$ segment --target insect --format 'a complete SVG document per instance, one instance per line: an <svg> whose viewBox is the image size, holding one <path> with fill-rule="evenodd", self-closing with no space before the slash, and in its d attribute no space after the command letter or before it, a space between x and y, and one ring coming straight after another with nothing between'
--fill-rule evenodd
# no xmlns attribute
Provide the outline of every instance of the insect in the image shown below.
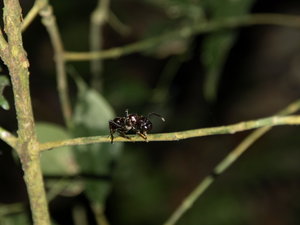
<svg viewBox="0 0 300 225"><path fill-rule="evenodd" d="M109 126L111 139L111 143L113 143L114 135L112 135L116 132L118 132L120 136L124 137L125 138L130 139L130 137L126 135L129 133L133 133L137 134L143 138L145 140L147 140L147 133L152 130L152 123L149 119L149 117L153 115L159 117L162 121L166 120L160 115L156 113L152 112L150 113L146 116L135 114L130 114L128 113L128 109L126 109L125 112L125 116L123 117L117 117L114 119L109 121Z"/></svg>

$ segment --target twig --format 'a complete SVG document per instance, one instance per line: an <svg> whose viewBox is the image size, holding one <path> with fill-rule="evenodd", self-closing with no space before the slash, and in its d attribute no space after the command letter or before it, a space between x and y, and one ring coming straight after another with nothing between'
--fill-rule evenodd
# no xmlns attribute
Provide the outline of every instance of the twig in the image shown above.
<svg viewBox="0 0 300 225"><path fill-rule="evenodd" d="M2 140L10 146L15 149L16 147L17 149L18 140L19 139L8 131L1 127L0 128L0 139Z"/></svg>
<svg viewBox="0 0 300 225"><path fill-rule="evenodd" d="M109 8L110 0L98 0L98 2L97 6L93 12L92 12L90 20L91 21L90 26L90 50L93 51L102 51L103 39L103 27L107 20L109 15ZM101 91L102 87L101 75L103 68L103 64L101 60L102 59L95 59L91 61L91 65L90 65L92 76L92 81L91 83L95 89Z"/></svg>
<svg viewBox="0 0 300 225"><path fill-rule="evenodd" d="M121 35L124 36L125 36L129 35L130 31L130 28L128 26L121 22L119 18L111 11L110 10L108 22L111 27L117 32Z"/></svg>
<svg viewBox="0 0 300 225"><path fill-rule="evenodd" d="M16 111L18 124L18 142L16 149L20 158L24 173L24 177L29 197L34 224L39 225L49 225L50 221L48 211L46 198L42 176L38 147L39 143L37 141L35 131L35 127L32 109L29 86L29 70L28 72L29 63L25 51L23 47L21 31L21 20L22 16L21 12L21 8L18 0L4 0L4 8L3 12L4 20L4 28L8 41L6 42L1 32L0 35L0 56L8 68L12 83Z"/></svg>
<svg viewBox="0 0 300 225"><path fill-rule="evenodd" d="M273 127L263 127L258 129L253 132L248 136L235 148L216 166L212 173L203 179L199 184L183 201L179 206L172 214L168 220L163 225L174 225L183 215L186 212L192 207L195 202L208 188L216 179L216 178L232 165L251 145L271 129ZM299 110L300 106L300 102L299 100L289 105L286 109L285 109L278 113L281 115L291 114Z"/></svg>
<svg viewBox="0 0 300 225"><path fill-rule="evenodd" d="M65 64L65 60L63 56L64 52L63 45L61 39L56 22L56 18L53 14L52 8L48 3L40 12L41 18L42 16L42 21L45 26L46 27L50 37L53 48L54 48L55 56L56 71L58 86L58 90L63 113L64 120L69 128L71 124L71 117L72 113L70 101L68 91L68 86L66 72Z"/></svg>
<svg viewBox="0 0 300 225"><path fill-rule="evenodd" d="M300 116L274 116L260 119L237 123L232 125L207 128L196 129L177 132L156 134L149 134L147 137L147 141L176 141L190 138L206 136L221 134L234 134L234 133L248 130L263 127L269 127L283 125L300 125ZM59 147L79 145L90 144L95 143L110 142L110 138L107 134L107 136L103 136L83 137L60 141L41 143L39 150L44 151ZM135 136L130 136L130 139L126 139L121 137L115 137L113 142L145 142L145 140L137 135L133 135Z"/></svg>
<svg viewBox="0 0 300 225"><path fill-rule="evenodd" d="M6 215L11 214L22 213L20 212L24 211L24 204L20 203L14 203L10 204L0 204L0 218Z"/></svg>
<svg viewBox="0 0 300 225"><path fill-rule="evenodd" d="M79 61L99 59L117 58L125 55L130 54L151 48L156 46L166 41L181 38L187 38L192 36L196 34L200 34L212 32L217 31L224 29L230 29L243 26L258 25L271 25L284 26L296 28L300 28L300 16L287 15L281 14L252 14L247 16L239 17L229 18L202 23L197 24L186 27L154 37L138 42L124 46L120 47L112 48L105 51L95 52L65 52L64 56L65 60L70 61Z"/></svg>
<svg viewBox="0 0 300 225"><path fill-rule="evenodd" d="M29 26L39 13L42 8L46 6L47 2L47 0L36 0L33 6L27 14L24 19L22 25L22 31L25 31L27 28Z"/></svg>
<svg viewBox="0 0 300 225"><path fill-rule="evenodd" d="M94 215L95 213L95 218L97 222L98 225L109 225L109 223L104 213L105 210L104 209L103 205L102 205L95 203L93 205L92 203L92 208Z"/></svg>

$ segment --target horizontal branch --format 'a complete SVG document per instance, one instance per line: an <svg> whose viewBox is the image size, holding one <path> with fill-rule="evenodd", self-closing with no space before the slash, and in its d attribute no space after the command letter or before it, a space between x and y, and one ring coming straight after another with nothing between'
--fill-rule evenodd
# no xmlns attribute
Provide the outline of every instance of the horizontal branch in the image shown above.
<svg viewBox="0 0 300 225"><path fill-rule="evenodd" d="M188 38L194 35L206 33L216 31L223 29L230 29L243 26L258 25L271 25L284 26L296 28L300 28L300 16L293 15L277 14L250 14L242 17L222 18L222 20L216 20L200 23L195 24L190 26L186 26L177 30L173 31L160 35L150 38L128 45L95 52L65 52L64 55L65 60L70 61L85 61L95 59L101 59L116 58L120 57L124 55L130 54L151 48L156 46L166 41L172 40L180 38Z"/></svg>
<svg viewBox="0 0 300 225"><path fill-rule="evenodd" d="M234 133L248 130L263 127L269 127L283 125L300 125L300 116L273 116L269 117L260 119L237 123L232 125L223 126L208 128L203 128L170 133L150 134L148 136L148 141L174 141L191 138L221 134L234 134ZM60 141L41 143L39 150L42 151L48 150L59 147L79 145L97 143L110 142L110 138L108 134L107 136L103 136L83 137ZM146 141L137 135L131 135L130 140L120 137L116 137L113 142L141 142Z"/></svg>
<svg viewBox="0 0 300 225"><path fill-rule="evenodd" d="M272 127L263 127L255 130L249 135L236 147L214 168L212 172L203 179L190 194L188 194L182 202L172 214L164 224L165 225L172 225L176 224L179 219L193 206L196 201L211 185L216 179L220 175L226 170L252 145L260 138L266 133L271 130ZM300 106L300 100L297 100L289 105L284 109L279 112L278 115L285 115L292 114L299 110Z"/></svg>

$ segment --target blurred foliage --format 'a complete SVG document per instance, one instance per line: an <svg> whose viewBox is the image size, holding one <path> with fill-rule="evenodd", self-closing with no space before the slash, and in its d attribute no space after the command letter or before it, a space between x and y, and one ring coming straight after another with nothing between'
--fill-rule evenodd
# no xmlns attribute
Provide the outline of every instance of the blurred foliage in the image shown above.
<svg viewBox="0 0 300 225"><path fill-rule="evenodd" d="M203 63L205 67L206 72L206 76L204 84L204 94L205 98L209 101L215 101L217 93L220 76L230 50L233 45L236 38L236 31L220 31L220 32L212 34L207 35L203 42L203 50L202 57ZM229 0L204 0L205 9L209 12L209 16L211 20L219 20L223 18L229 17L240 16L244 15L248 13L254 1L252 0L239 0L235 1Z"/></svg>
<svg viewBox="0 0 300 225"><path fill-rule="evenodd" d="M44 175L48 175L65 176L77 174L78 170L71 147L64 147L60 148L45 152L41 155L42 167ZM70 135L65 128L55 124L48 123L42 122L38 122L40 123L36 123L36 129L38 140L42 142L55 141L70 139Z"/></svg>
<svg viewBox="0 0 300 225"><path fill-rule="evenodd" d="M41 159L42 169L43 173L46 178L46 186L49 188L49 193L52 193L48 197L49 200L55 197L60 194L71 196L76 195L82 191L82 182L74 180L70 181L66 178L79 174L79 167L74 155L74 153L71 147L62 147L53 150L44 152L41 155ZM37 122L36 125L36 130L38 139L40 142L57 141L69 139L72 138L68 131L64 128L58 125L44 122ZM47 179L52 177L57 179Z"/></svg>
<svg viewBox="0 0 300 225"><path fill-rule="evenodd" d="M27 214L28 213L22 212L21 213L17 213L9 214L2 216L0 216L0 225L25 225L30 224L30 220Z"/></svg>
<svg viewBox="0 0 300 225"><path fill-rule="evenodd" d="M6 77L8 76L0 75L0 105L3 109L8 110L10 109L9 103L8 102L4 96L3 97L3 92L5 87L10 85L9 79Z"/></svg>
<svg viewBox="0 0 300 225"><path fill-rule="evenodd" d="M85 183L85 188L84 190L88 198L92 203L103 206L111 188L111 175L114 164L120 155L122 144L118 143L111 144L109 143L105 143L101 144L92 144L83 146L75 146L74 151L80 170L83 176L86 176ZM96 91L88 87L80 77L76 75L75 79L78 89L78 97L75 108L73 120L72 135L76 137L104 135L108 134L108 121L114 117L114 114L112 109L108 102Z"/></svg>
<svg viewBox="0 0 300 225"><path fill-rule="evenodd" d="M154 169L146 155L141 152L139 147L130 146L124 151L123 156L118 165L114 177L114 195L115 201L119 203L116 206L116 212L119 216L112 219L114 224L129 224L133 225L144 224L160 224L163 219L166 212L168 196L167 190L168 180L166 175L158 168Z"/></svg>
<svg viewBox="0 0 300 225"><path fill-rule="evenodd" d="M114 105L127 107L130 105L138 105L143 103L147 98L150 94L149 86L148 88L145 83L145 82L139 79L125 78L121 78L111 83L108 88L109 90L110 95L108 97L111 102L113 102Z"/></svg>
<svg viewBox="0 0 300 225"><path fill-rule="evenodd" d="M203 23L208 20L220 20L227 17L241 16L247 14L250 10L255 0L239 0L235 1L229 0L206 0L202 1L184 0L172 0L152 1L144 0L149 4L153 4L163 10L168 17L167 22L163 26L163 23L154 23L153 25L157 29L150 29L150 35L147 31L148 36L154 35L166 29L170 30L179 26L183 27L195 24ZM203 46L201 56L200 55L205 71L204 92L203 94L207 101L215 101L217 93L220 76L230 50L235 41L237 32L235 31L220 31L216 33L206 35L203 41L202 46ZM190 40L184 40L170 40L166 43L162 43L164 47L159 47L155 49L157 54L166 56L172 54L181 54L186 51L190 44Z"/></svg>
<svg viewBox="0 0 300 225"><path fill-rule="evenodd" d="M224 174L207 191L195 204L189 212L180 220L178 224L182 225L205 224L209 225L226 224L257 224L261 221L276 221L283 220L283 224L289 220L293 225L298 223L294 220L299 220L298 211L299 213L298 201L300 197L298 193L298 186L292 183L300 176L300 166L297 160L300 156L298 138L290 134L299 132L299 128L294 128L294 130L287 131L281 130L272 131L271 134L267 134L263 142L256 143L249 151ZM283 216L280 211L286 208L287 217ZM276 205L273 210L271 203ZM285 137L285 142L282 141L282 137ZM291 190L287 194L286 190Z"/></svg>
<svg viewBox="0 0 300 225"><path fill-rule="evenodd" d="M223 70L231 50L238 36L238 30L222 31L184 39L175 38L139 53L116 59L105 60L103 73L104 93L99 93L87 85L84 80L89 81L88 63L77 62L71 64L79 70L83 77L75 76L75 87L71 85L70 91L73 95L78 89L78 95L72 99L75 106L72 129L68 130L53 123L37 122L37 133L40 141L54 141L76 137L102 135L109 135L108 121L115 117L113 106L117 112L123 113L125 109L140 113L154 111L166 116L166 130L188 129L192 126L215 125L226 121L226 111L236 101L222 98L227 105L225 110L217 105L215 110L206 106L207 102L216 100ZM44 174L49 177L59 175L63 181L68 176L80 178L80 182L69 181L73 187L78 187L74 195L83 190L90 204L105 206L108 199L107 213L111 224L149 225L162 223L178 205L181 201L210 170L228 149L223 149L228 146L221 141L217 148L197 140L189 140L176 143L121 144L117 143L94 144L53 150L42 154L42 165ZM297 184L288 184L297 181L299 174L297 130L292 132L275 132L255 147L212 186L192 208L178 223L184 225L205 224L209 225L222 224L260 224L265 218L259 209L275 201L271 192L275 192L275 198L283 193L295 196L295 203L291 204L279 201L290 213L288 218L299 219L295 212L300 212L297 190L289 192L293 187L298 188ZM130 27L130 35L122 37L108 25L104 28L104 48L124 45L142 40L185 27L210 21L247 14L253 5L254 0L135 0L133 1L112 1L112 11L126 26ZM89 16L96 5L96 1L88 1L86 5L79 2L53 1L53 6L63 38L65 49L72 51L88 49L88 28ZM43 42L41 50L47 52L39 60L43 59L42 69L49 68L48 61L52 60L52 54ZM49 106L48 113L57 115L57 106L50 101L34 101L38 104L45 102L40 111ZM8 84L8 80L0 76L0 94ZM8 107L6 99L1 94L0 105L4 108ZM51 193L58 181L50 182L46 179ZM35 83L39 85L44 76L32 76L31 80L42 79ZM256 108L259 97L254 96L255 105L250 110L260 111ZM242 139L230 136L233 145ZM33 35L29 29L24 35ZM32 71L36 74L45 74L45 71L40 72ZM23 220L17 214L15 220ZM250 111L246 102L245 111ZM270 99L277 99L270 93ZM32 67L41 64L31 63ZM35 115L39 116L38 106ZM21 224L19 221L10 224ZM196 77L189 74L197 73ZM157 123L154 128L160 128ZM232 117L240 116L235 113ZM205 76L200 73L204 70ZM204 156L205 151L210 153ZM122 152L124 146L126 151Z"/></svg>

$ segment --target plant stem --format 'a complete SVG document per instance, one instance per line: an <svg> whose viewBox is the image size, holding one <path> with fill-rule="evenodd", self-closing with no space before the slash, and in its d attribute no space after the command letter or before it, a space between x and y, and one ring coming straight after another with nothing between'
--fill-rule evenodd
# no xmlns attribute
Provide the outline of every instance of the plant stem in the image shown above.
<svg viewBox="0 0 300 225"><path fill-rule="evenodd" d="M35 153L28 154L21 158L22 165L24 172L24 178L26 185L29 197L31 210L34 224L37 225L50 225L50 219L49 215L47 202L43 178L39 153L36 150Z"/></svg>
<svg viewBox="0 0 300 225"><path fill-rule="evenodd" d="M16 137L12 134L6 130L4 128L0 127L0 139L2 140L13 148L15 149L17 147L18 139L17 137Z"/></svg>
<svg viewBox="0 0 300 225"><path fill-rule="evenodd" d="M90 50L93 51L102 51L103 39L103 27L107 20L109 15L109 6L110 0L98 0L98 2L97 6L93 12L92 12L90 20ZM103 70L103 64L101 59L95 59L90 62L90 67L92 76L92 80L91 84L96 90L101 91L102 89L102 81L101 74Z"/></svg>
<svg viewBox="0 0 300 225"><path fill-rule="evenodd" d="M29 197L34 224L39 225L49 225L50 223L44 186L40 165L39 144L36 139L34 119L32 110L29 86L29 70L28 72L29 63L23 46L21 32L21 8L18 0L4 0L4 29L7 36L8 42L6 42L1 32L0 35L0 39L1 57L8 68L12 83L16 111L18 123L18 141L16 147L16 149L20 158L24 173L24 177Z"/></svg>
<svg viewBox="0 0 300 225"><path fill-rule="evenodd" d="M241 17L224 18L221 20L216 20L198 24L194 25L186 26L177 30L166 33L150 38L131 44L125 46L112 48L104 51L90 52L65 52L64 55L65 60L70 61L80 61L97 59L101 59L118 58L125 55L130 54L148 49L156 46L170 40L193 37L193 35L207 33L217 31L224 29L232 29L238 27L244 26L259 25L273 25L291 27L296 28L300 28L300 16L277 14L251 14L246 16Z"/></svg>
<svg viewBox="0 0 300 225"><path fill-rule="evenodd" d="M52 7L47 3L43 9L39 12L42 17L42 21L48 31L55 54L55 59L56 71L58 86L58 91L62 108L64 120L67 126L70 127L71 125L72 110L68 92L68 87L66 71L65 64L64 54L64 50L62 42L58 28L56 23L56 19L53 13ZM42 1L44 0L37 0Z"/></svg>
<svg viewBox="0 0 300 225"><path fill-rule="evenodd" d="M23 212L25 208L24 205L25 204L19 203L12 203L10 204L0 204L0 218L6 216L8 214L14 214Z"/></svg>
<svg viewBox="0 0 300 225"><path fill-rule="evenodd" d="M172 225L176 224L179 219L192 207L195 202L210 186L216 179L216 178L232 165L251 145L271 129L273 127L263 127L256 130L249 135L235 148L231 152L214 168L213 172L203 179L198 185L183 201L164 224L165 225ZM290 105L277 114L284 115L291 114L299 110L300 106L300 101L298 100Z"/></svg>
<svg viewBox="0 0 300 225"><path fill-rule="evenodd" d="M300 125L300 116L272 116L274 117L269 117L255 120L247 121L225 126L214 127L208 128L204 128L175 132L170 133L150 134L147 137L147 141L176 141L191 138L206 136L222 134L234 134L234 133L253 129L263 127L269 127L283 125ZM41 143L40 146L39 151L44 151L49 150L55 148L67 146L82 145L96 143L111 142L109 135L105 136L100 136L86 137L76 138L60 141ZM114 142L145 142L146 140L137 135L130 135L130 140L119 136L114 138Z"/></svg>
<svg viewBox="0 0 300 225"><path fill-rule="evenodd" d="M33 6L27 14L24 19L22 25L22 31L25 31L27 28L36 17L39 13L42 8L47 5L47 0L36 0Z"/></svg>

